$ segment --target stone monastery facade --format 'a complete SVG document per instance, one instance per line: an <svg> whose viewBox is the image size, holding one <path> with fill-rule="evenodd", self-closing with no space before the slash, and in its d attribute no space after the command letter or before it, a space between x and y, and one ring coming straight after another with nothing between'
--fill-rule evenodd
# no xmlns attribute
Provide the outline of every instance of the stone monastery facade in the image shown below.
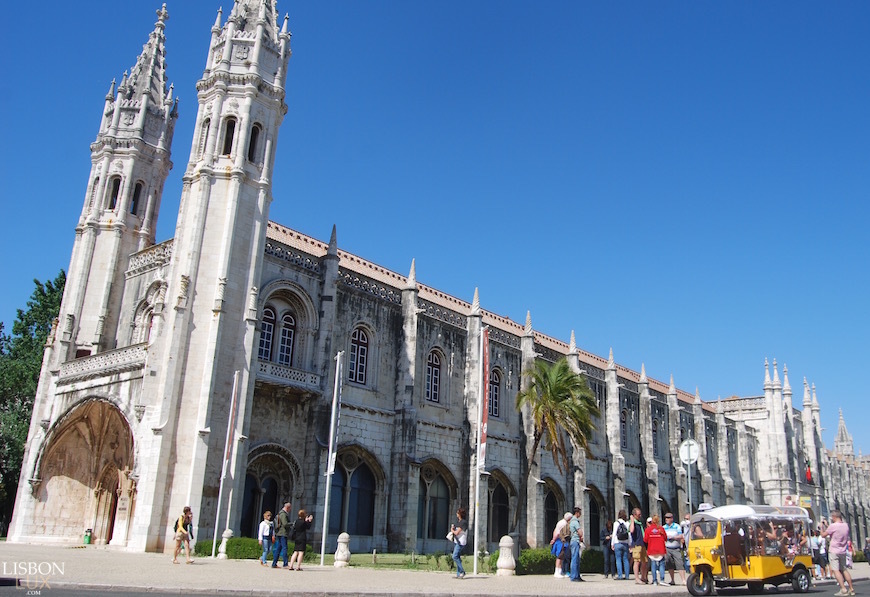
<svg viewBox="0 0 870 597"><path fill-rule="evenodd" d="M164 6L136 64L94 109L101 117L59 317L46 348L9 540L80 543L84 529L92 529L94 541L144 551L172 549L173 522L186 504L193 507L198 538L212 537L219 508L218 531L253 537L264 510L276 511L287 500L314 513L318 532L322 518L336 353L343 351L342 402L329 514L328 549L342 530L351 534L351 550L443 552L449 522L458 506L468 507L489 550L503 534L514 533L523 545L545 545L560 514L579 503L590 544L598 544L599 529L623 507L638 506L646 513L685 512L701 503L801 503L818 519L835 506L843 510L859 542L868 534L870 461L854 454L843 418L833 451L822 444L817 395L804 381L802 411L795 408L786 367L764 365L763 396L711 402L633 370L578 348L572 331L567 342L535 332L530 315L522 325L483 309L476 290L470 303L418 282L413 261L406 277L340 249L334 228L328 244L270 221L271 176L285 104L290 40L287 18L279 23L274 0L236 0L225 22L218 11L207 53L207 66L197 86L197 113L174 239L155 244L154 237L177 112L172 86L167 87L164 28L168 15ZM529 453L533 433L527 415L514 409L516 395L536 360L563 359L586 376L602 411L587 454L575 450L570 471L559 472L548 455ZM481 383L479 341L484 326L489 328L488 448L478 514L473 511L478 398ZM700 458L690 472L679 460L679 444L690 437L700 443ZM226 454L229 458L224 489L220 484Z"/></svg>

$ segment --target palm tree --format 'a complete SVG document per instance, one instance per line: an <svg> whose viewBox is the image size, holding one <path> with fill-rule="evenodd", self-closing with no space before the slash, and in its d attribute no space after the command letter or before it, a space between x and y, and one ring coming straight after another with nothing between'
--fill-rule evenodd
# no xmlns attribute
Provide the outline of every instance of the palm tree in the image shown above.
<svg viewBox="0 0 870 597"><path fill-rule="evenodd" d="M536 360L534 368L525 374L531 379L528 387L517 395L516 406L519 411L525 404L529 408L533 427L533 443L530 455L530 466L540 445L551 452L555 464L561 473L569 468L569 452L566 436L578 447L588 451L587 440L595 428L591 418L600 415L594 394L589 387L585 377L571 370L567 360L563 358L552 364Z"/></svg>

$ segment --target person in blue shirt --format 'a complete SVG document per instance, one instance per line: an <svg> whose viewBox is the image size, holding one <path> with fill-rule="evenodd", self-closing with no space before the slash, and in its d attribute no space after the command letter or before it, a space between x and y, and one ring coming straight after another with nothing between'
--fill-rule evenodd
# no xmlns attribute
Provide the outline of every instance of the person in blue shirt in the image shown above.
<svg viewBox="0 0 870 597"><path fill-rule="evenodd" d="M583 533L580 520L581 509L579 506L574 508L574 514L569 524L570 534L571 561L570 568L570 580L576 582L580 582L584 581L580 574L580 558L582 550L581 545L583 541Z"/></svg>

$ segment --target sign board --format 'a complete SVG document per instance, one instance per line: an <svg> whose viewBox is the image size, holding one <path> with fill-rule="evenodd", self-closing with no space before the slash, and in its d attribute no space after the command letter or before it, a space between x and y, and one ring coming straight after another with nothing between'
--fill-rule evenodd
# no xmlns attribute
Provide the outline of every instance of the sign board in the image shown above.
<svg viewBox="0 0 870 597"><path fill-rule="evenodd" d="M681 461L685 464L693 464L698 461L699 453L699 443L692 439L688 439L681 443L679 450L679 454Z"/></svg>

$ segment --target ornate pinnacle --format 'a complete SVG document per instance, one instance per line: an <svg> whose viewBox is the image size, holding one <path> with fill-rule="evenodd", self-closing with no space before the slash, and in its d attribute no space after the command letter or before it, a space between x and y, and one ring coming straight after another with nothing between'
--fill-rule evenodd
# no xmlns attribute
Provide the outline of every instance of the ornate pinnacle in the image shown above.
<svg viewBox="0 0 870 597"><path fill-rule="evenodd" d="M524 331L525 335L531 335L533 331L530 310L527 313Z"/></svg>
<svg viewBox="0 0 870 597"><path fill-rule="evenodd" d="M572 329L570 335L569 352L573 354L577 352L577 348L576 344L575 333Z"/></svg>
<svg viewBox="0 0 870 597"><path fill-rule="evenodd" d="M610 369L615 369L615 364L612 347L611 346L609 353L608 361L607 364L607 368Z"/></svg>
<svg viewBox="0 0 870 597"><path fill-rule="evenodd" d="M475 287L473 299L472 304L472 313L474 314L479 313L480 309L479 291L478 287Z"/></svg>
<svg viewBox="0 0 870 597"><path fill-rule="evenodd" d="M642 384L648 383L647 376L645 370L645 365L646 364L642 363L641 372L640 376L639 383L644 383Z"/></svg>
<svg viewBox="0 0 870 597"><path fill-rule="evenodd" d="M672 395L676 395L676 389L675 387L673 374L671 374L670 377L670 384L669 388L668 393Z"/></svg>
<svg viewBox="0 0 870 597"><path fill-rule="evenodd" d="M411 289L416 289L416 276L415 259L412 259L410 270L407 280L407 284L406 288Z"/></svg>

